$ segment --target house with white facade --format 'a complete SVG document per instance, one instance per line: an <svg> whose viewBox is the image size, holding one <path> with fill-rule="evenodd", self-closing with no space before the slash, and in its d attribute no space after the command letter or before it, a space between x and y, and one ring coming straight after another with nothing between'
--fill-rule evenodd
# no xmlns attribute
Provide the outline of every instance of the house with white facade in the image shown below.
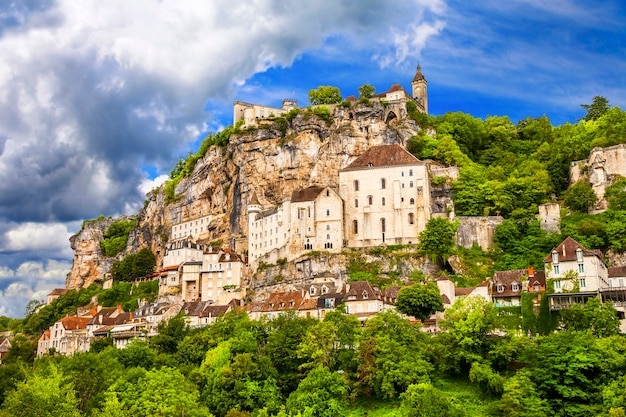
<svg viewBox="0 0 626 417"><path fill-rule="evenodd" d="M588 250L569 236L561 244L554 248L544 260L545 270L548 287L553 287L554 292L548 295L551 310L558 310L577 303L584 303L588 298L599 297L600 292L609 288L608 268L604 262L602 252L598 250Z"/></svg>
<svg viewBox="0 0 626 417"><path fill-rule="evenodd" d="M417 243L419 233L424 230L427 222L431 218L430 203L430 182L426 163L419 160L400 145L395 144L372 147L339 172L340 195L344 203L344 237L348 247L363 247L396 244L408 244Z"/></svg>
<svg viewBox="0 0 626 417"><path fill-rule="evenodd" d="M248 253L250 265L254 267L261 261L269 263L276 263L278 259L283 258L293 260L304 253L315 250L322 251L337 252L341 251L343 240L343 203L336 191L329 187L312 186L307 188L294 191L291 196L278 206L263 210L255 193L248 205Z"/></svg>

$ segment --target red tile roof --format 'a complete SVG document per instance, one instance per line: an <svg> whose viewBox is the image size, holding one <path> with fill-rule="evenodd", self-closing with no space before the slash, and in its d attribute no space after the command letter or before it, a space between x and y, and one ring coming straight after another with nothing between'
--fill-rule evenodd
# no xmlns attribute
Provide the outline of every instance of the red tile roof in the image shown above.
<svg viewBox="0 0 626 417"><path fill-rule="evenodd" d="M85 329L88 323L91 319L91 317L83 317L67 316L60 320L60 321L63 326L66 330L70 330Z"/></svg>
<svg viewBox="0 0 626 417"><path fill-rule="evenodd" d="M552 263L552 252L555 251L558 253L559 262L570 261L576 261L577 259L576 252L579 247L582 251L583 256L596 256L603 261L603 256L601 251L597 250L590 250L586 248L570 237L567 237L561 244L551 250L549 254L545 257L544 262L547 263Z"/></svg>
<svg viewBox="0 0 626 417"><path fill-rule="evenodd" d="M383 167L394 166L415 165L423 163L401 146L397 144L392 145L382 145L372 147L358 157L342 171L354 170Z"/></svg>
<svg viewBox="0 0 626 417"><path fill-rule="evenodd" d="M304 296L301 291L293 291L289 292L271 293L267 301L261 306L261 311L267 312L272 311L281 311L298 310L304 301Z"/></svg>
<svg viewBox="0 0 626 417"><path fill-rule="evenodd" d="M616 267L609 267L608 270L608 277L611 278L622 277L626 277L626 266L620 266Z"/></svg>
<svg viewBox="0 0 626 417"><path fill-rule="evenodd" d="M344 301L357 301L369 299L376 299L380 300L382 295L380 291L377 287L373 287L369 282L365 281L357 281L355 282L350 282Z"/></svg>
<svg viewBox="0 0 626 417"><path fill-rule="evenodd" d="M519 270L501 271L496 271L493 278L492 293L493 297L503 297L520 296L522 288L522 280L526 277L528 273L527 269L517 269ZM513 290L513 284L517 284L517 290ZM498 291L498 286L501 286L502 291Z"/></svg>
<svg viewBox="0 0 626 417"><path fill-rule="evenodd" d="M307 188L293 191L291 198L291 203L299 202L312 201L316 199L318 195L323 191L323 187L312 186Z"/></svg>

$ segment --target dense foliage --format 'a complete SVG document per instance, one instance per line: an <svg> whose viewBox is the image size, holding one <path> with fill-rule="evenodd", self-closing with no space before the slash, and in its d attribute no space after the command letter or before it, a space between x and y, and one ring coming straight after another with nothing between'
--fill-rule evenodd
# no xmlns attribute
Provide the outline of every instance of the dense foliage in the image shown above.
<svg viewBox="0 0 626 417"><path fill-rule="evenodd" d="M113 257L125 250L130 232L137 224L137 219L132 219L130 220L119 220L112 223L104 234L103 239L100 243L100 245L103 255L109 257Z"/></svg>
<svg viewBox="0 0 626 417"><path fill-rule="evenodd" d="M112 266L111 273L112 277L115 282L120 281L130 281L148 276L153 273L156 266L156 257L150 249L145 248L134 254L130 254L126 256L120 261L115 261Z"/></svg>
<svg viewBox="0 0 626 417"><path fill-rule="evenodd" d="M33 358L13 356L0 370L0 416L26 415L121 416L152 415L175 416L312 416L363 415L362 409L376 416L543 416L622 415L626 402L626 341L615 326L616 311L609 305L594 303L564 311L561 317L561 331L530 337L502 319L496 307L480 298L460 298L445 313L439 333L426 332L394 312L386 311L366 320L365 325L338 309L320 321L287 314L272 320L250 320L245 312L232 311L209 328L189 329L182 314L160 324L158 337L135 341L122 350L95 343L91 352L68 357L46 356L35 361L34 369L27 364Z"/></svg>

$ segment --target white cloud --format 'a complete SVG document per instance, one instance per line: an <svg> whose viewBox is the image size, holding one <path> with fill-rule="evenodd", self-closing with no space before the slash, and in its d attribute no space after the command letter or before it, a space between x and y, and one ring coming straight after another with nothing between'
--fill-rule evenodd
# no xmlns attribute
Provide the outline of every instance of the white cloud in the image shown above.
<svg viewBox="0 0 626 417"><path fill-rule="evenodd" d="M161 175L153 179L144 179L140 185L139 184L139 189L144 195L148 193L155 188L156 188L163 184L169 177L168 175Z"/></svg>
<svg viewBox="0 0 626 417"><path fill-rule="evenodd" d="M15 276L15 271L5 266L0 266L0 278L4 278L11 277Z"/></svg>
<svg viewBox="0 0 626 417"><path fill-rule="evenodd" d="M66 256L71 256L71 251L69 245L69 239L71 235L64 224L56 223L48 224L27 222L18 225L5 233L5 245L4 249L17 251L34 250L41 250L61 253Z"/></svg>

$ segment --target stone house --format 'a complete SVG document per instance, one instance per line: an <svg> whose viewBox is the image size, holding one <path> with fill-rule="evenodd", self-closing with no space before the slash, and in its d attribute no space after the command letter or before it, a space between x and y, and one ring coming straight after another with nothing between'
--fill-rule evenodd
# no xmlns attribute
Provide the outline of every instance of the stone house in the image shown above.
<svg viewBox="0 0 626 417"><path fill-rule="evenodd" d="M50 330L45 330L40 336L38 339L37 356L37 358L40 358L45 354L49 353L51 346L52 348L51 343Z"/></svg>
<svg viewBox="0 0 626 417"><path fill-rule="evenodd" d="M41 352L39 349L39 342L38 347L37 356L40 357L44 354L48 353L48 349L54 349L55 352L62 355L70 356L77 352L87 352L90 346L87 326L92 317L91 315L81 317L71 316L67 316L56 322L49 328L50 336L49 340L41 340Z"/></svg>
<svg viewBox="0 0 626 417"><path fill-rule="evenodd" d="M427 165L416 158L399 144L376 146L372 147L339 172L340 196L344 202L345 238L347 247L365 247L386 244L407 244L416 243L420 232L424 230L427 222L430 218L430 184Z"/></svg>
<svg viewBox="0 0 626 417"><path fill-rule="evenodd" d="M548 294L551 310L559 310L575 303L583 303L591 297L598 297L600 293L609 287L608 272L601 251L597 250L588 250L569 236L563 242L553 249L549 255L544 259L545 271L548 286L553 286L554 293Z"/></svg>
<svg viewBox="0 0 626 417"><path fill-rule="evenodd" d="M343 299L343 304L345 305L346 313L356 316L361 322L376 314L383 311L385 307L382 293L378 287L372 286L368 281L358 281L346 284L346 288L345 295Z"/></svg>
<svg viewBox="0 0 626 417"><path fill-rule="evenodd" d="M490 293L492 300L497 307L521 306L521 296L523 287L523 283L527 278L529 272L525 269L517 269L519 270L501 271L495 272L490 284Z"/></svg>
<svg viewBox="0 0 626 417"><path fill-rule="evenodd" d="M55 288L48 294L47 299L47 304L51 304L54 300L58 299L61 295L64 295L67 291L67 289L63 288Z"/></svg>

